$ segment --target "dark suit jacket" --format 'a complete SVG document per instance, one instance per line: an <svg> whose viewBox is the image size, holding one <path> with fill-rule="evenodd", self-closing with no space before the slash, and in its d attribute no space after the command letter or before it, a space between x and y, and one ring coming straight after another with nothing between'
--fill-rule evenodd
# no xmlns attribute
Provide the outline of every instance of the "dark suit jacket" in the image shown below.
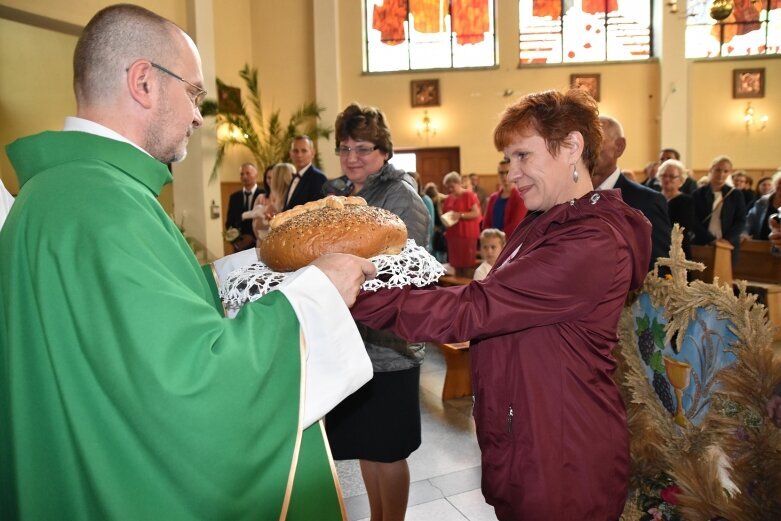
<svg viewBox="0 0 781 521"><path fill-rule="evenodd" d="M671 224L669 219L667 202L663 195L657 191L629 180L620 173L614 187L621 190L622 198L627 205L640 211L650 222L652 226L652 252L649 267L650 272L658 257L669 257L669 251L671 243Z"/></svg>
<svg viewBox="0 0 781 521"><path fill-rule="evenodd" d="M313 165L311 165L302 175L291 198L285 205L283 210L287 210L295 206L323 198L323 186L327 179L323 172L318 169ZM286 201L289 194L289 190L286 196Z"/></svg>
<svg viewBox="0 0 781 521"><path fill-rule="evenodd" d="M737 261L740 244L740 235L745 225L746 213L745 200L740 190L736 190L725 184L721 190L723 201L720 210L720 214L722 230L722 237L733 245L734 249L732 255L733 264ZM705 245L712 243L717 238L708 231L708 227L713 209L714 196L710 185L706 185L696 190L692 195L696 217L694 225L695 238L692 244Z"/></svg>
<svg viewBox="0 0 781 521"><path fill-rule="evenodd" d="M241 234L249 234L255 237L252 228L252 220L242 220L241 215L245 211L244 204L244 195L243 189L231 194L229 200L225 229L231 228L235 228L239 230ZM263 192L258 186L253 193L250 203L250 210L253 206L256 198Z"/></svg>

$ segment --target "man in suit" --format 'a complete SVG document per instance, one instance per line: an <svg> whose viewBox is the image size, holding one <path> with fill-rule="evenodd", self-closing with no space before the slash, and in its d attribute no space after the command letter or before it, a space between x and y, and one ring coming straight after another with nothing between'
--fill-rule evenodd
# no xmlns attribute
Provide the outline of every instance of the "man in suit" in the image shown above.
<svg viewBox="0 0 781 521"><path fill-rule="evenodd" d="M243 213L252 209L256 199L262 192L257 183L258 171L253 163L244 163L240 170L240 177L243 189L230 194L226 223L226 229L234 228L239 231L238 237L232 241L235 252L255 248L256 240L252 227L252 219L242 219Z"/></svg>
<svg viewBox="0 0 781 521"><path fill-rule="evenodd" d="M603 136L602 145L596 167L592 173L592 182L596 190L613 189L620 189L624 203L642 212L652 225L652 252L649 269L653 269L654 264L659 257L668 257L671 241L671 226L667 209L667 202L662 194L652 189L628 180L621 172L617 163L626 148L626 139L621 125L614 117L600 116L603 129Z"/></svg>
<svg viewBox="0 0 781 521"><path fill-rule="evenodd" d="M323 186L327 179L324 173L312 164L315 154L314 144L308 135L298 135L291 144L290 153L291 160L297 171L290 185L283 210L287 210L295 206L319 199L323 197Z"/></svg>

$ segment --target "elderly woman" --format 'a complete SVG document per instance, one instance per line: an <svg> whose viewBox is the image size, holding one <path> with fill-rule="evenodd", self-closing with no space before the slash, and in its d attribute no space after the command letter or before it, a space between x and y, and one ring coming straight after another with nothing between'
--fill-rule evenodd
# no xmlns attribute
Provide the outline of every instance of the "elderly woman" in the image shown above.
<svg viewBox="0 0 781 521"><path fill-rule="evenodd" d="M495 146L510 160L510 180L516 185L530 213L512 234L487 278L464 286L390 290L361 294L352 311L355 318L374 327L389 328L407 339L452 342L471 339L471 361L476 429L482 456L482 490L500 520L615 520L621 515L627 495L629 464L629 444L624 405L612 377L616 364L611 352L617 341L617 324L628 292L640 286L646 275L651 252L650 225L643 215L625 204L617 190L593 192L590 175L598 156L602 132L595 100L579 89L572 89L563 94L552 91L530 94L505 110L494 133Z"/></svg>
<svg viewBox="0 0 781 521"><path fill-rule="evenodd" d="M745 232L753 239L758 240L767 240L771 231L769 221L770 217L778 212L778 208L781 207L781 169L772 176L771 181L772 191L763 196L758 199L748 212Z"/></svg>
<svg viewBox="0 0 781 521"><path fill-rule="evenodd" d="M455 269L456 275L471 277L476 264L477 244L480 232L480 225L482 217L479 200L474 192L464 187L464 182L460 174L456 172L450 172L443 177L443 184L448 194L442 205L443 215L450 215L454 223L447 228L445 235L447 241L448 263Z"/></svg>
<svg viewBox="0 0 781 521"><path fill-rule="evenodd" d="M409 489L409 472L406 458L421 444L421 430L419 400L419 374L424 352L422 343L410 343L389 332L374 330L357 324L374 368L374 378L329 413L326 419L326 427L333 457L337 459L358 459L369 499L371 518L385 521L404 520ZM393 167L388 161L393 155L391 136L384 114L376 108L351 104L337 116L335 124L336 149L344 176L335 183L345 187L341 193L363 197L369 205L380 207L398 215L406 224L409 236L420 246L426 247L429 215L416 189L412 176ZM324 189L334 184L330 181Z"/></svg>
<svg viewBox="0 0 781 521"><path fill-rule="evenodd" d="M712 162L708 175L708 184L699 188L692 193L695 211L694 231L695 235L692 245L709 245L718 240L728 241L733 247L732 258L733 266L737 261L740 244L740 237L745 227L746 213L745 201L741 192L725 183L732 170L732 161L726 156L718 156Z"/></svg>
<svg viewBox="0 0 781 521"><path fill-rule="evenodd" d="M687 259L692 259L691 246L695 219L693 198L689 195L680 191L681 187L688 177L684 164L675 159L668 159L659 166L657 176L661 183L661 192L667 200L669 217L672 224L678 223L684 230L682 248Z"/></svg>

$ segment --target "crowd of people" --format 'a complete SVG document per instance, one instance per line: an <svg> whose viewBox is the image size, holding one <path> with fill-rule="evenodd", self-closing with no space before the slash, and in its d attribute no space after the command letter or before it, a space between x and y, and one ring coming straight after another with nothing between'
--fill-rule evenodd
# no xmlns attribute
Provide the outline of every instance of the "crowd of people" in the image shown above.
<svg viewBox="0 0 781 521"><path fill-rule="evenodd" d="M63 130L18 139L7 150L22 187L15 201L0 184L0 476L0 511L6 519L192 519L196 518L343 519L344 509L330 459L359 459L373 520L403 520L411 482L406 458L421 445L419 382L426 342L470 342L475 427L482 457L482 491L500 519L618 519L626 502L629 470L629 442L624 405L613 377L618 320L628 292L639 288L656 259L669 251L671 222L686 228L685 247L728 240L737 255L742 237L766 240L781 253L781 171L750 189L750 176L734 171L727 156L715 157L703 186L697 187L675 149L663 149L642 184L632 181L618 165L629 142L618 119L599 114L596 102L581 89L526 94L504 110L492 138L502 158L495 192L487 193L478 176L449 172L441 181L446 193L391 165L394 149L389 125L381 109L352 103L337 115L334 127L341 176L330 180L314 165L315 143L305 134L291 140L288 161L266 166L260 184L258 164L244 163L239 171L242 189L231 196L226 222L235 252L203 268L155 197L173 177L166 165L185 158L189 138L201 125L200 103L205 97L199 52L191 38L177 25L142 7L122 3L100 10L82 31L73 56L77 115L66 119ZM254 249L275 214L328 194L355 195L402 218L414 242L474 280L461 286L359 291L376 272L372 262L345 254L324 255L228 319L215 289L230 271L258 260ZM781 428L781 395L767 403L768 416Z"/></svg>

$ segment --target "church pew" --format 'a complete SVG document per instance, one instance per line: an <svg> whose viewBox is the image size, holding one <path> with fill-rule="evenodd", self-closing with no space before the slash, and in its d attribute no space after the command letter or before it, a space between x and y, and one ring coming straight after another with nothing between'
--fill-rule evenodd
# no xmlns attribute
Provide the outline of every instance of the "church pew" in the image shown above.
<svg viewBox="0 0 781 521"><path fill-rule="evenodd" d="M741 244L739 259L733 270L734 278L745 280L747 284L747 291L758 295L758 301L766 306L771 323L775 326L774 340L781 340L781 256L772 255L769 241L747 240Z"/></svg>
<svg viewBox="0 0 781 521"><path fill-rule="evenodd" d="M716 276L723 283L732 284L733 280L731 257L733 246L725 241L720 241L712 245L691 245L693 260L702 263L707 267L704 271L692 271L692 277L711 284Z"/></svg>
<svg viewBox="0 0 781 521"><path fill-rule="evenodd" d="M462 342L460 343L437 343L445 359L446 365L446 372L442 392L442 400L472 396L469 342Z"/></svg>

